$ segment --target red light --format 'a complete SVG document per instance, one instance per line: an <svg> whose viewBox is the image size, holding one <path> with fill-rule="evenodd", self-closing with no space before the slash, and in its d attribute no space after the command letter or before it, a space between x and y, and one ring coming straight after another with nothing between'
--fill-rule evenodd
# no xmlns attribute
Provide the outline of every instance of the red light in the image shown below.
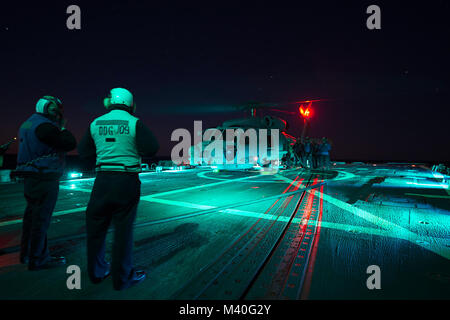
<svg viewBox="0 0 450 320"><path fill-rule="evenodd" d="M305 118L310 118L312 115L312 111L311 106L312 102L311 101L305 109L302 104L301 106L300 104L299 110L301 115Z"/></svg>

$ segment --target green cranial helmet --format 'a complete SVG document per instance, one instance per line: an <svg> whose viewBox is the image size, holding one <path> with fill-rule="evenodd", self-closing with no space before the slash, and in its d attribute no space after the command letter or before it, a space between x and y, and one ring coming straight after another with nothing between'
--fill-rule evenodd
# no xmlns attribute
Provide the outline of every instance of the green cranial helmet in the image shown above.
<svg viewBox="0 0 450 320"><path fill-rule="evenodd" d="M124 105L128 107L134 112L136 107L134 101L132 93L128 90L123 88L115 88L111 89L110 94L104 100L104 106L108 109L113 105Z"/></svg>
<svg viewBox="0 0 450 320"><path fill-rule="evenodd" d="M63 110L63 106L61 100L57 98L52 96L46 95L39 99L36 105L36 112L38 113L55 116L61 115Z"/></svg>

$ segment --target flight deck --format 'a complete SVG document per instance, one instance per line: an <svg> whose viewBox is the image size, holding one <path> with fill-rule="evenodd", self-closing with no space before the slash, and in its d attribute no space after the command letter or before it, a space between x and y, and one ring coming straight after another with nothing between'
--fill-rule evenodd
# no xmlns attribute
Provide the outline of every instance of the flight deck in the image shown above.
<svg viewBox="0 0 450 320"><path fill-rule="evenodd" d="M292 169L271 173L252 171L220 171L203 168L141 173L141 195L134 232L134 266L147 270L148 278L141 284L121 292L113 291L111 279L95 285L89 282L86 269L86 233L85 212L94 180L89 178L61 181L59 197L48 232L50 251L67 257L67 266L31 272L19 260L19 252L22 217L25 207L22 183L0 183L0 299L184 299L232 299L268 299L285 300L308 299L450 299L450 195L448 178L419 164L392 164L337 163L328 171ZM66 285L68 265L78 265L81 269L81 290L69 290ZM369 289L370 266L379 268L381 289ZM112 228L107 237L107 258L110 257L114 232Z"/></svg>

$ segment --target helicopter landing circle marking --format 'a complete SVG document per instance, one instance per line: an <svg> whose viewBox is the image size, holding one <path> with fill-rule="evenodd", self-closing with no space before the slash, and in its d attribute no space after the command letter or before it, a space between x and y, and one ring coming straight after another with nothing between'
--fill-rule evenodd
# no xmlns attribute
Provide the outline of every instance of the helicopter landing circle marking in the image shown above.
<svg viewBox="0 0 450 320"><path fill-rule="evenodd" d="M329 179L329 181L339 181L352 179L358 176L355 174L339 170L335 170L339 173L335 178ZM276 180L251 180L253 181L242 180L239 182L251 182L272 183L286 183L289 178L283 176L283 181L280 181L280 176L279 174L271 175L272 176L278 179ZM201 172L197 174L198 177L213 180L220 180L222 181L229 180L231 179L227 177L221 178L222 177L217 177L207 176L206 174L210 173L214 173L211 171L204 171L206 172Z"/></svg>
<svg viewBox="0 0 450 320"><path fill-rule="evenodd" d="M213 177L205 175L208 173L212 173L212 171L207 171L205 172L201 172L196 175L200 178L202 178L214 180L222 180L220 181L230 180L230 178ZM266 180L250 180L252 181L245 180L241 180L238 182L245 182L256 183L254 182L263 183L286 183L286 181ZM262 175L257 175L260 176L264 176ZM278 176L277 179L279 179Z"/></svg>
<svg viewBox="0 0 450 320"><path fill-rule="evenodd" d="M334 170L336 171L340 174L334 178L329 180L330 181L336 181L352 179L353 178L358 176L352 173L339 170Z"/></svg>

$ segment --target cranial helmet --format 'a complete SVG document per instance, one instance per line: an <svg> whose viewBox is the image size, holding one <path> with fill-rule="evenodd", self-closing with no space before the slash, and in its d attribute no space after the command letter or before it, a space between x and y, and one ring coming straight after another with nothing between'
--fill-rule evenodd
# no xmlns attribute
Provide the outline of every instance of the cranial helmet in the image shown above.
<svg viewBox="0 0 450 320"><path fill-rule="evenodd" d="M133 98L133 96L131 92L126 89L122 88L114 88L112 89L111 89L109 94L104 100L104 106L108 109L113 105L124 105L130 108L131 111L134 112L136 108Z"/></svg>
<svg viewBox="0 0 450 320"><path fill-rule="evenodd" d="M36 105L36 112L39 113L54 116L60 116L62 115L63 107L61 100L55 97L46 95L39 99Z"/></svg>

